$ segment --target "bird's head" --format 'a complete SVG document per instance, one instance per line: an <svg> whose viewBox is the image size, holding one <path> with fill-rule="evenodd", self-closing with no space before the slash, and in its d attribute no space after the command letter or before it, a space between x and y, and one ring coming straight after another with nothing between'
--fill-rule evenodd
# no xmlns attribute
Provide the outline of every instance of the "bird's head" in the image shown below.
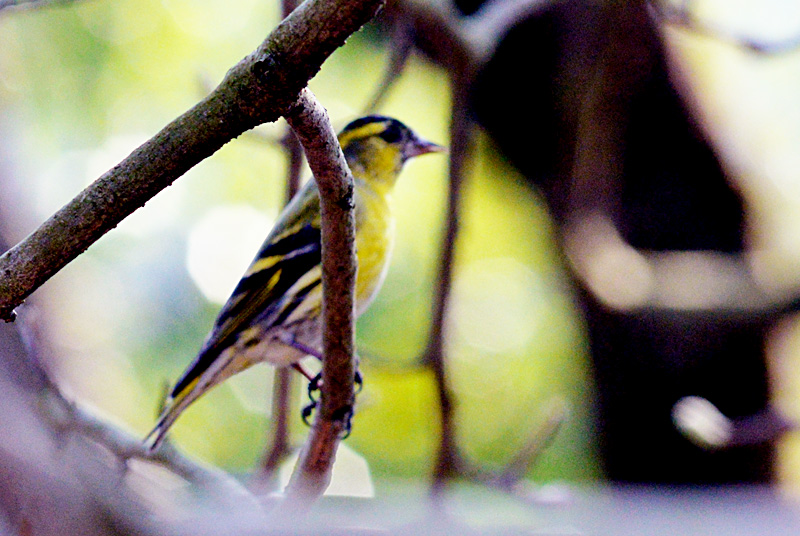
<svg viewBox="0 0 800 536"><path fill-rule="evenodd" d="M371 115L356 120L347 125L339 135L338 139L354 177L375 185L380 184L390 187L394 184L405 162L411 158L428 153L445 151L444 147L421 138L401 122L395 119L383 116Z"/></svg>

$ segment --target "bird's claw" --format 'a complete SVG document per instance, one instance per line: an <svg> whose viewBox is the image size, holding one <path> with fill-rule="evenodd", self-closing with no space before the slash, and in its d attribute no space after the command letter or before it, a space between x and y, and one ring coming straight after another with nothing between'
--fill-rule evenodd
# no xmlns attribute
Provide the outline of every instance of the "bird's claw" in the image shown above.
<svg viewBox="0 0 800 536"><path fill-rule="evenodd" d="M311 426L309 419L313 413L313 410L317 407L317 402L312 400L313 401L302 408L301 417L303 421L307 426Z"/></svg>
<svg viewBox="0 0 800 536"><path fill-rule="evenodd" d="M311 425L309 420L314 410L319 405L319 399L315 393L320 390L322 382L322 374L318 374L309 381L307 393L310 402L302 408L301 416L304 423L309 426ZM344 431L341 440L346 438L351 434L352 427L353 407L348 407L343 413L340 418L344 426ZM363 388L363 378L360 371L356 370L354 380L355 389L353 393L357 394L361 392Z"/></svg>
<svg viewBox="0 0 800 536"><path fill-rule="evenodd" d="M308 384L308 391L307 389L309 399L313 404L317 403L318 399L315 395L315 392L319 391L322 383L322 376L320 372L310 380Z"/></svg>
<svg viewBox="0 0 800 536"><path fill-rule="evenodd" d="M363 378L359 370L357 368L355 372L354 382L355 388L356 386L354 393L358 394L362 391L364 382L363 383Z"/></svg>
<svg viewBox="0 0 800 536"><path fill-rule="evenodd" d="M347 406L344 410L341 415L338 416L343 424L343 431L340 437L341 440L348 438L351 433L352 429L352 419L354 412L352 406Z"/></svg>
<svg viewBox="0 0 800 536"><path fill-rule="evenodd" d="M301 415L303 421L307 426L311 426L309 419L313 413L314 409L317 407L319 400L315 395L318 390L319 392L322 381L322 375L320 373L309 380L307 392L310 401L309 404L305 405L302 410Z"/></svg>

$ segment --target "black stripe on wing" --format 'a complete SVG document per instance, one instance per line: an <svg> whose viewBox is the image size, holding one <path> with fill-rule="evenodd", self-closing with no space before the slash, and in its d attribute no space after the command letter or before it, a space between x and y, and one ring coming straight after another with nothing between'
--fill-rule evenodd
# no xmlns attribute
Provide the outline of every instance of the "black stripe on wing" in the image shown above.
<svg viewBox="0 0 800 536"><path fill-rule="evenodd" d="M280 257L274 264L242 278L215 322L214 330L195 360L176 384L171 394L173 398L205 372L222 351L234 344L240 332L256 323L263 324L265 329L282 321L302 302L302 298L319 283L313 282L299 291L304 295L287 302L285 294L299 279L321 262L321 234L319 228L309 224L264 248L254 263L272 257ZM277 280L273 281L277 273Z"/></svg>
<svg viewBox="0 0 800 536"><path fill-rule="evenodd" d="M310 223L297 231L269 245L260 252L254 264L264 259L279 258L276 263L242 278L216 320L216 328L226 331L225 324L230 323L244 328L256 315L264 319L266 311L282 304L281 299L296 281L315 266L321 262L321 230ZM270 282L278 271L281 271L278 280L270 285ZM231 334L224 333L222 339Z"/></svg>
<svg viewBox="0 0 800 536"><path fill-rule="evenodd" d="M287 320L291 313L295 311L309 293L321 284L321 278L311 282L311 283L300 289L292 296L292 300L283 309L278 317L273 322L274 325L280 325Z"/></svg>

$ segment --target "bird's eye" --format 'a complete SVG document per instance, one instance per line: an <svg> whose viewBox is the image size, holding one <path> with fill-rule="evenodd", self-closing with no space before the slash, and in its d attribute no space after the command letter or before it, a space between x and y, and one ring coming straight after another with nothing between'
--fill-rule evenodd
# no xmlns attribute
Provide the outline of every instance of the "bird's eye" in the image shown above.
<svg viewBox="0 0 800 536"><path fill-rule="evenodd" d="M391 122L383 132L379 135L382 139L388 143L395 143L400 141L403 137L403 133L401 128L396 122Z"/></svg>

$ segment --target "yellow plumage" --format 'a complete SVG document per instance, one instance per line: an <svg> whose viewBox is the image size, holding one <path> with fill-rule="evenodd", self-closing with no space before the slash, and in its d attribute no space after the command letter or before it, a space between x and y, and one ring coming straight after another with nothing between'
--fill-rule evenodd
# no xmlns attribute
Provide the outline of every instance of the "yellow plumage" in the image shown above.
<svg viewBox="0 0 800 536"><path fill-rule="evenodd" d="M321 337L320 315L322 298L319 194L314 181L309 181L284 210L253 261L219 314L197 357L176 384L154 429L149 435L151 449L156 448L179 415L198 397L232 375L262 361L278 366L292 365L309 354L320 355ZM358 266L356 281L356 314L360 315L375 297L386 275L393 240L394 222L389 205L390 193L405 162L414 156L443 150L440 146L423 140L397 120L381 116L369 116L352 122L339 134L339 141L355 181L356 247Z"/></svg>

